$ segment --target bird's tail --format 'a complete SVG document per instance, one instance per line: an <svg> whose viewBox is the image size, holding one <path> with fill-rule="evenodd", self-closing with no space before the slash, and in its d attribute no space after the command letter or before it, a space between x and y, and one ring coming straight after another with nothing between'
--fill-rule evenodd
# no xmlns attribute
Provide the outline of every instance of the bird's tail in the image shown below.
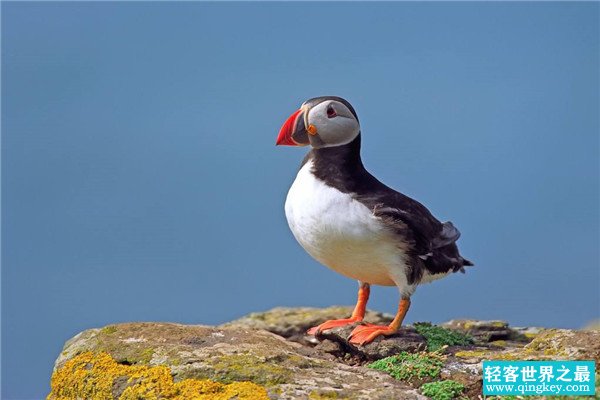
<svg viewBox="0 0 600 400"><path fill-rule="evenodd" d="M461 257L463 265L464 266L474 266L474 263L469 260L462 257Z"/></svg>
<svg viewBox="0 0 600 400"><path fill-rule="evenodd" d="M474 266L474 263L469 260L464 258L461 255L460 259L462 263L462 265L459 270L461 273L465 273L465 271L464 267L467 266Z"/></svg>

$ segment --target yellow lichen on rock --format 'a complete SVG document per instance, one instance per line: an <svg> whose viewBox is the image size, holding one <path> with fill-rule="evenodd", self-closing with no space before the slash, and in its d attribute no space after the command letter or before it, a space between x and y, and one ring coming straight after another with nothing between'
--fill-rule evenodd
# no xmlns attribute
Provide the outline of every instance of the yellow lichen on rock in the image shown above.
<svg viewBox="0 0 600 400"><path fill-rule="evenodd" d="M97 400L133 400L142 398L149 400L167 399L178 400L222 400L233 399L264 400L268 399L267 392L262 386L249 382L234 382L227 385L209 380L186 379L180 382L174 382L169 369L165 366L142 366L118 364L111 356L105 353L86 352L78 355L65 363L63 367L54 372L51 381L51 391L46 400L92 399Z"/></svg>
<svg viewBox="0 0 600 400"><path fill-rule="evenodd" d="M489 351L487 350L464 350L462 351L458 351L454 354L456 357L463 358L482 358L489 355Z"/></svg>
<svg viewBox="0 0 600 400"><path fill-rule="evenodd" d="M205 400L212 399L216 400L237 399L249 399L265 400L269 399L266 390L262 387L251 382L236 382L229 384L223 384L207 380L200 381L200 380L187 379L174 385L178 395L172 399L181 400L192 399Z"/></svg>

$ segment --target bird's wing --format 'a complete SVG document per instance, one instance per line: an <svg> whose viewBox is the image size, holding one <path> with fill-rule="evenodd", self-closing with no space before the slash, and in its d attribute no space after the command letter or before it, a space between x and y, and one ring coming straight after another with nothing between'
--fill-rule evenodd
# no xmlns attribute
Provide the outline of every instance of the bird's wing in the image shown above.
<svg viewBox="0 0 600 400"><path fill-rule="evenodd" d="M409 244L411 256L420 258L428 269L435 271L443 271L450 268L454 270L461 269L463 265L472 265L471 262L461 257L455 243L461 235L458 229L450 222L441 222L434 217L426 207L417 201L385 185L363 168L357 179L353 180L354 186L345 189L352 194L354 198L370 209L379 220L392 231L396 233L399 241Z"/></svg>
<svg viewBox="0 0 600 400"><path fill-rule="evenodd" d="M399 193L395 192L392 198L387 196L381 199L385 201L373 205L373 215L379 218L387 227L396 232L401 240L408 241L412 246L414 255L421 259L429 273L447 272L451 270L464 272L464 266L474 265L469 261L461 256L455 243L461 235L459 231L450 221L442 223L435 218L422 204Z"/></svg>
<svg viewBox="0 0 600 400"><path fill-rule="evenodd" d="M455 242L459 238L460 233L450 222L442 223L435 218L423 205L412 199L395 191L392 195L388 194L381 197L379 202L372 205L373 215L377 217L387 226L401 235L402 237L413 241L417 255L424 256L430 253L434 250L448 245Z"/></svg>

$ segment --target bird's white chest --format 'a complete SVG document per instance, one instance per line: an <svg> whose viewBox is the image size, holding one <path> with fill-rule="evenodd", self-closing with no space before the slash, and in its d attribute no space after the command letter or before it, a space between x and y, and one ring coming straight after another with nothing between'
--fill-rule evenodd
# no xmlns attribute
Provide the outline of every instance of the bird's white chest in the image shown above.
<svg viewBox="0 0 600 400"><path fill-rule="evenodd" d="M289 191L285 205L285 211L289 226L296 239L310 255L325 265L342 274L357 280L380 285L395 285L393 275L397 274L403 266L402 252L391 236L367 207L355 200L348 194L343 193L319 180L311 173L312 163L309 161L303 166Z"/></svg>

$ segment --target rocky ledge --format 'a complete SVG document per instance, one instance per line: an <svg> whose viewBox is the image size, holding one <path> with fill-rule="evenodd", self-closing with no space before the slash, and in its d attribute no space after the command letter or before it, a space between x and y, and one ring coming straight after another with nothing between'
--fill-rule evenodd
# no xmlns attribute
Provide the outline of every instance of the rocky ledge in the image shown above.
<svg viewBox="0 0 600 400"><path fill-rule="evenodd" d="M454 320L438 326L427 323L417 323L403 328L395 336L379 339L365 346L353 346L346 339L353 326L335 329L316 338L305 335L307 329L325 320L337 318L351 313L351 307L333 307L324 309L302 308L278 308L262 313L254 313L235 321L219 326L185 325L170 323L123 323L84 331L69 340L56 361L48 400L69 399L252 399L424 399L481 398L481 360L573 359L600 360L600 331L529 328L513 328L503 321ZM392 316L368 311L365 320L372 323L388 323Z"/></svg>

